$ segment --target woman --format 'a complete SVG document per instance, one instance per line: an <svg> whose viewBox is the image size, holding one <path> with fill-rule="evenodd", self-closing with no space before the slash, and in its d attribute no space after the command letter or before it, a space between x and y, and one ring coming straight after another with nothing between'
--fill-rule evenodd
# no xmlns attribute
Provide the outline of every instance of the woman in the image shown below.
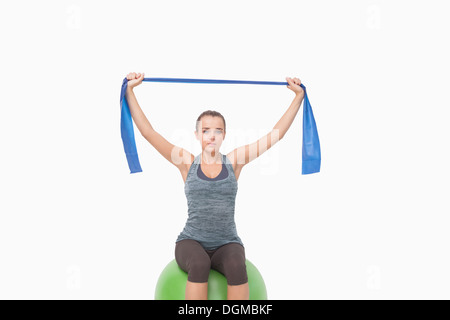
<svg viewBox="0 0 450 320"><path fill-rule="evenodd" d="M162 155L179 169L185 184L185 192L188 202L188 217L185 227L176 240L175 257L179 266L189 274L185 294L186 299L207 299L207 284L210 268L214 269L225 275L228 285L227 299L249 299L249 289L245 263L245 248L237 233L234 218L234 212L238 178L243 167L270 148L284 136L291 125L299 109L304 97L304 90L300 87L301 81L297 78L286 78L288 84L287 88L296 93L292 103L270 133L255 142L235 149L226 155L220 154L220 148L226 134L225 118L218 112L209 110L204 112L198 117L194 134L201 143L202 152L196 157L182 148L173 145L155 131L142 111L133 92L134 88L143 82L144 74L132 72L127 75L128 82L126 97L132 118L143 137Z"/></svg>

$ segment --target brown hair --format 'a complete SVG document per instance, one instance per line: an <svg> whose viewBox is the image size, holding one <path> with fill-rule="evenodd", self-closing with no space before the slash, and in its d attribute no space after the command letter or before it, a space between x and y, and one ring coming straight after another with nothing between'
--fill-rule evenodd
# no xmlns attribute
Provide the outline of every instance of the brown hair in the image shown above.
<svg viewBox="0 0 450 320"><path fill-rule="evenodd" d="M224 132L226 132L226 123L224 118L222 114L216 111L208 110L200 114L200 115L197 120L196 125L196 131L198 131L198 125L202 117L207 116L218 117L222 118L224 125Z"/></svg>

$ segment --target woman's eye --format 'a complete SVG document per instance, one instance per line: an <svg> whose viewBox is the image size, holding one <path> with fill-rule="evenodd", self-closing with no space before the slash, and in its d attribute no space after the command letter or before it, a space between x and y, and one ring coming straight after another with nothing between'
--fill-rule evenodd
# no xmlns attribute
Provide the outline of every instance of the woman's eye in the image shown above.
<svg viewBox="0 0 450 320"><path fill-rule="evenodd" d="M223 132L221 130L217 130L216 129L215 134L219 135ZM204 130L203 133L208 133L211 131L209 130Z"/></svg>

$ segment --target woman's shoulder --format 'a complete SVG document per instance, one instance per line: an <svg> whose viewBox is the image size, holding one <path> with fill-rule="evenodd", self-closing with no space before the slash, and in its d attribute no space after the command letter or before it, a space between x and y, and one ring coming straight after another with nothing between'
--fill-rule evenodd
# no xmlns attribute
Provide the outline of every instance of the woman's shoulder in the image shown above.
<svg viewBox="0 0 450 320"><path fill-rule="evenodd" d="M235 160L236 162L235 156L235 152L233 151L229 152L228 154L224 155L224 159L228 165L229 164L232 165L234 168L235 164Z"/></svg>

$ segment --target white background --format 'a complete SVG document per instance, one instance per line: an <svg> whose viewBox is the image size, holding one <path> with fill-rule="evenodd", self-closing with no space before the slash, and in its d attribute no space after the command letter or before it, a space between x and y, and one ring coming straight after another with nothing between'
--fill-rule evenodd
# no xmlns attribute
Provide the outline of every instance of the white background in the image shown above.
<svg viewBox="0 0 450 320"><path fill-rule="evenodd" d="M269 299L450 299L449 214L449 61L447 1L358 1L58 1L3 1L0 6L1 46L0 189L0 299L153 299L158 275L174 255L175 241L187 218L187 205L182 177L177 169L163 157L135 129L136 141L143 172L130 175L120 135L119 95L122 81L128 72L144 72L145 76L242 80L285 81L285 76L299 77L306 86L317 123L322 150L322 172L310 175L301 175L302 107L283 140L242 169L235 211L238 232L245 245L247 258L257 266L266 281ZM220 111L227 121L227 136L220 152L226 153L269 132L291 104L294 93L283 86L142 83L135 91L139 102L153 127L166 139L196 155L202 150L193 133L198 115L208 109Z"/></svg>

